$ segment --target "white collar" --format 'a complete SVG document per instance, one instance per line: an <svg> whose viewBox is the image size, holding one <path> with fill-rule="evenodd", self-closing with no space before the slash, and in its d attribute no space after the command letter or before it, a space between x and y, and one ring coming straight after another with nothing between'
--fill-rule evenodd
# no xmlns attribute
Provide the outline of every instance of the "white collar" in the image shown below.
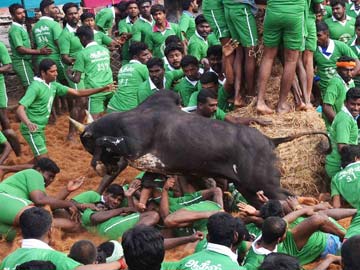
<svg viewBox="0 0 360 270"><path fill-rule="evenodd" d="M161 89L158 89L149 76L150 89L153 90L159 91ZM164 75L163 83L164 89L165 87L166 79Z"/></svg>
<svg viewBox="0 0 360 270"><path fill-rule="evenodd" d="M343 84L346 88L348 91L349 89L349 85L353 82L352 78L347 84L342 77L338 74L337 75L341 80Z"/></svg>
<svg viewBox="0 0 360 270"><path fill-rule="evenodd" d="M14 25L22 28L25 29L25 25L23 25L13 21L12 24Z"/></svg>
<svg viewBox="0 0 360 270"><path fill-rule="evenodd" d="M101 200L100 198L101 203L104 203L105 205L105 200L103 195L101 195Z"/></svg>
<svg viewBox="0 0 360 270"><path fill-rule="evenodd" d="M67 23L66 26L66 27L69 31L71 33L76 33L77 29L78 28L74 28Z"/></svg>
<svg viewBox="0 0 360 270"><path fill-rule="evenodd" d="M115 8L113 5L111 8L113 17L113 21L115 21L115 16L116 18L115 12Z"/></svg>
<svg viewBox="0 0 360 270"><path fill-rule="evenodd" d="M355 119L345 105L342 107L342 111L349 115L352 119L354 119L355 122Z"/></svg>
<svg viewBox="0 0 360 270"><path fill-rule="evenodd" d="M125 20L126 23L129 24L133 24L131 21L130 17L128 15ZM136 21L135 20L135 22L136 22Z"/></svg>
<svg viewBox="0 0 360 270"><path fill-rule="evenodd" d="M21 248L36 248L41 249L54 250L48 244L38 239L23 239L22 241Z"/></svg>
<svg viewBox="0 0 360 270"><path fill-rule="evenodd" d="M320 52L326 59L330 59L333 53L335 48L335 44L334 40L330 39L329 40L329 44L326 50L327 53L330 53L330 55L325 55L322 51L322 47L320 46L318 46L318 48Z"/></svg>
<svg viewBox="0 0 360 270"><path fill-rule="evenodd" d="M34 77L34 80L42 83L46 85L46 87L47 85L49 89L51 85L51 81L48 85L45 81L46 80L44 80L39 77Z"/></svg>
<svg viewBox="0 0 360 270"><path fill-rule="evenodd" d="M98 45L97 42L93 41L89 43L84 47L86 48L96 45Z"/></svg>
<svg viewBox="0 0 360 270"><path fill-rule="evenodd" d="M198 82L198 81L195 80L195 81L190 80L186 75L185 78L189 83L195 87Z"/></svg>
<svg viewBox="0 0 360 270"><path fill-rule="evenodd" d="M98 31L94 29L93 32L94 34L98 33Z"/></svg>
<svg viewBox="0 0 360 270"><path fill-rule="evenodd" d="M207 43L207 40L206 40L201 36L200 35L197 31L195 31L195 35L200 39Z"/></svg>
<svg viewBox="0 0 360 270"><path fill-rule="evenodd" d="M39 20L49 20L54 21L54 19L48 16L43 16L39 18L41 19Z"/></svg>
<svg viewBox="0 0 360 270"><path fill-rule="evenodd" d="M253 245L251 245L254 252L259 255L267 255L274 252L277 252L277 249L278 245L276 245L274 250L271 251L267 249L262 247L258 248L256 247L256 243L260 240L262 235L261 235L251 244Z"/></svg>
<svg viewBox="0 0 360 270"><path fill-rule="evenodd" d="M352 20L351 19L351 17L347 15L346 16L346 17L344 21L340 21L338 20L333 16L332 15L332 19L334 22L338 22L345 25L347 22L348 21Z"/></svg>
<svg viewBox="0 0 360 270"><path fill-rule="evenodd" d="M229 257L232 261L237 262L237 257L238 257L230 248L223 245L216 244L208 242L206 249L214 252L222 254Z"/></svg>
<svg viewBox="0 0 360 270"><path fill-rule="evenodd" d="M357 14L359 14L360 10L356 10L355 8L355 4L353 3L351 3L350 6L350 10L352 10Z"/></svg>
<svg viewBox="0 0 360 270"><path fill-rule="evenodd" d="M357 164L360 164L360 161L356 161L356 162L351 163L346 166L345 168L347 168Z"/></svg>
<svg viewBox="0 0 360 270"><path fill-rule="evenodd" d="M357 37L355 37L352 42L350 46L357 46L356 43Z"/></svg>
<svg viewBox="0 0 360 270"><path fill-rule="evenodd" d="M176 69L173 67L168 63L166 64L168 68L170 71L174 71Z"/></svg>
<svg viewBox="0 0 360 270"><path fill-rule="evenodd" d="M134 63L143 64L141 62L135 59L133 59L128 62L130 63Z"/></svg>
<svg viewBox="0 0 360 270"><path fill-rule="evenodd" d="M225 75L223 80L220 80L219 74L216 72L210 67L209 72L213 72L214 73L218 76L218 80L219 84L224 85L226 81L226 79ZM224 75L223 73L222 75Z"/></svg>
<svg viewBox="0 0 360 270"><path fill-rule="evenodd" d="M148 23L152 26L153 26L154 21L152 15L151 18L151 22L146 19L144 17L143 18L141 14L139 17L140 21L141 20Z"/></svg>

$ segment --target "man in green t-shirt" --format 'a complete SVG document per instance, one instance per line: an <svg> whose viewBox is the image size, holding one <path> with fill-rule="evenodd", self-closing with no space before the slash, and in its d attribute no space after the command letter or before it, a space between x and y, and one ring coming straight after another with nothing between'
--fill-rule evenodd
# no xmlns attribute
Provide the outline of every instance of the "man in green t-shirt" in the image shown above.
<svg viewBox="0 0 360 270"><path fill-rule="evenodd" d="M132 37L131 41L138 41L145 42L146 37L151 33L153 27L155 22L151 14L151 0L139 0L141 1L137 1L140 12L140 14L139 18L134 24L132 28Z"/></svg>
<svg viewBox="0 0 360 270"><path fill-rule="evenodd" d="M206 59L208 47L208 37L210 33L211 30L209 25L204 16L202 14L197 16L195 20L196 28L195 34L189 39L188 50L188 54L193 56L197 58L205 68L209 66L208 61L207 57Z"/></svg>
<svg viewBox="0 0 360 270"><path fill-rule="evenodd" d="M137 93L138 91L139 85L143 83L147 79L149 75L148 70L145 64L148 62L151 57L151 54L146 44L141 42L133 42L130 46L129 50L132 60L127 64L121 67L118 74L118 88L109 102L107 108L107 112L126 111L137 107L138 103Z"/></svg>
<svg viewBox="0 0 360 270"><path fill-rule="evenodd" d="M81 43L85 48L77 54L76 60L72 69L68 69L67 72L69 79L76 83L80 82L82 74L84 77L84 84L86 88L99 88L111 84L113 81L112 73L110 63L110 53L108 49L98 44L94 40L94 32L89 26L82 26L77 29L76 35L79 37ZM99 93L89 96L89 112L95 119L99 118L105 111L108 103L112 96L111 91L106 93Z"/></svg>
<svg viewBox="0 0 360 270"><path fill-rule="evenodd" d="M184 49L183 45L174 42L170 42L166 47L164 51L164 52L167 62L165 65L165 72L176 70L179 70L181 67L181 61L184 56Z"/></svg>
<svg viewBox="0 0 360 270"><path fill-rule="evenodd" d="M64 95L68 94L76 96L88 96L103 91L108 91L112 90L112 84L100 88L77 91L76 89L73 89L56 82L57 74L57 67L55 62L50 59L45 59L40 62L39 69L40 77L36 77L27 90L25 94L21 99L16 113L21 121L20 127L20 131L24 138L30 146L36 160L37 159L47 156L47 152L45 134L45 129L51 112L53 101L56 95Z"/></svg>
<svg viewBox="0 0 360 270"><path fill-rule="evenodd" d="M358 58L360 57L360 20L356 20L355 25L355 35L348 43L348 45L353 51ZM356 87L360 87L360 75L357 74L353 74L353 79Z"/></svg>
<svg viewBox="0 0 360 270"><path fill-rule="evenodd" d="M346 4L346 14L351 17L355 19L356 19L359 14L360 16L360 1L358 0L352 0L351 2Z"/></svg>
<svg viewBox="0 0 360 270"><path fill-rule="evenodd" d="M194 17L195 19L194 13L195 15L198 11L198 7L197 0L186 0L182 1L182 10L183 8L182 14L179 20L179 27L182 34L185 40L189 41L191 37L195 34L195 22Z"/></svg>
<svg viewBox="0 0 360 270"><path fill-rule="evenodd" d="M17 249L6 257L1 263L0 268L5 270L14 270L17 265L34 260L45 261L49 261L53 263L58 270L92 270L115 269L120 269L120 262L116 261L108 264L96 264L82 265L78 262L70 258L65 254L55 250L49 246L49 244L51 237L51 229L53 221L50 213L44 209L37 207L33 207L24 211L19 218L22 236L23 238L21 248Z"/></svg>
<svg viewBox="0 0 360 270"><path fill-rule="evenodd" d="M17 75L20 79L23 86L26 89L30 84L33 80L34 74L32 66L32 55L47 55L51 54L52 50L46 47L38 49L31 49L31 43L29 34L26 29L25 24L24 26L26 17L25 10L22 5L18 4L13 4L9 6L9 11L12 17L13 22L9 30L9 41L12 53L12 66Z"/></svg>
<svg viewBox="0 0 360 270"><path fill-rule="evenodd" d="M360 88L351 88L346 94L346 99L341 111L336 115L331 126L330 131L330 135L332 146L332 152L326 156L325 164L325 168L327 175L331 178L338 172L341 170L341 160L340 153L342 148L347 145L358 145L358 128L356 120L360 113Z"/></svg>
<svg viewBox="0 0 360 270"><path fill-rule="evenodd" d="M101 9L96 15L95 18L95 22L98 29L100 31L107 35L112 36L111 34L112 28L117 18L120 17L121 13L119 8L118 5L113 5L112 7L106 8Z"/></svg>
<svg viewBox="0 0 360 270"><path fill-rule="evenodd" d="M323 103L322 107L323 115L324 120L327 127L329 129L334 119L336 114L341 111L345 100L346 92L351 88L356 87L352 79L352 75L353 71L356 66L355 59L345 56L343 56L338 59L336 63L337 67L337 75L330 79L324 96L323 97Z"/></svg>
<svg viewBox="0 0 360 270"><path fill-rule="evenodd" d="M332 17L325 20L325 23L329 26L329 30L330 38L334 40L338 40L346 43L354 36L355 32L354 33L355 18L351 17L346 14L346 7L345 9L346 4L345 0L332 0L331 3L332 13Z"/></svg>

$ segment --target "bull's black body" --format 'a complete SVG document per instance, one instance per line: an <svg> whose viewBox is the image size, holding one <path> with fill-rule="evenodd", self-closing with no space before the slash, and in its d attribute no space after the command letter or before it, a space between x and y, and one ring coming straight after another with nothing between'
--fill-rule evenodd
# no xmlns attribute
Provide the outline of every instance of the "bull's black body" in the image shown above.
<svg viewBox="0 0 360 270"><path fill-rule="evenodd" d="M274 150L275 146L272 140L260 133L257 129L206 118L198 115L184 112L179 108L180 101L178 95L170 91L161 91L149 98L137 108L127 112L109 114L89 125L81 135L81 140L86 149L93 155L92 165L95 166L97 161L101 161L109 168L113 165L120 166L123 170L128 164L140 168L132 162L149 153L158 158L159 160L139 169L170 175L174 174L191 175L202 177L224 178L233 182L246 198L253 202L257 191L263 190L269 198L284 198L290 193L280 188L280 173L275 165L276 157Z"/></svg>

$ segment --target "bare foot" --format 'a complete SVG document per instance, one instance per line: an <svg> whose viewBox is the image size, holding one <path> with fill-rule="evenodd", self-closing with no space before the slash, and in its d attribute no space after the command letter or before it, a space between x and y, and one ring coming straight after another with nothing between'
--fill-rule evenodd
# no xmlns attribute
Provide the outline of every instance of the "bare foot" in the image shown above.
<svg viewBox="0 0 360 270"><path fill-rule="evenodd" d="M238 99L234 99L234 105L236 108L245 107L247 105L245 101L240 97Z"/></svg>
<svg viewBox="0 0 360 270"><path fill-rule="evenodd" d="M260 103L258 102L256 106L256 109L259 114L263 114L264 115L269 114L273 114L274 112L274 110L273 110L264 103Z"/></svg>
<svg viewBox="0 0 360 270"><path fill-rule="evenodd" d="M300 103L295 105L295 110L297 111L301 111L306 110L306 104L304 102L300 102Z"/></svg>
<svg viewBox="0 0 360 270"><path fill-rule="evenodd" d="M282 104L281 105L279 104L276 110L278 114L284 114L289 113L292 109L290 105L286 103Z"/></svg>

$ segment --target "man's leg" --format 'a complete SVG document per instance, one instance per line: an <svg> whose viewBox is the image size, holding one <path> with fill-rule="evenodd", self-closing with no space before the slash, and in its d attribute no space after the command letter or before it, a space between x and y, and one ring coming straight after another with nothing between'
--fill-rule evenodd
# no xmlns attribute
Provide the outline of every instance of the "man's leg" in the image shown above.
<svg viewBox="0 0 360 270"><path fill-rule="evenodd" d="M244 57L243 56L243 49L240 45L235 51L234 67L234 71L233 69L235 79L234 84L234 106L237 107L241 107L245 104L241 95L241 91L242 73L242 65Z"/></svg>
<svg viewBox="0 0 360 270"><path fill-rule="evenodd" d="M11 128L9 119L8 119L6 106L5 108L3 105L5 105L5 104L2 104L0 108L0 123L2 127L2 131L8 140L12 148L16 155L16 156L20 156L21 152L21 146L17 136L14 130ZM7 96L6 98L6 105L7 107Z"/></svg>
<svg viewBox="0 0 360 270"><path fill-rule="evenodd" d="M149 211L140 214L140 219L138 223L136 224L140 224L150 226L156 225L160 220L160 215L155 211Z"/></svg>
<svg viewBox="0 0 360 270"><path fill-rule="evenodd" d="M306 109L309 109L313 108L313 107L310 101L311 100L311 96L313 83L314 75L313 56L313 52L309 50L305 50L303 53L303 62L305 69L306 72L307 86L305 98L304 100L306 105Z"/></svg>
<svg viewBox="0 0 360 270"><path fill-rule="evenodd" d="M256 51L256 47L246 47L244 48L245 52L245 64L244 62L245 68L245 79L247 87L247 91L246 95L252 97L256 95L255 88L255 81L256 61L256 54L255 56Z"/></svg>
<svg viewBox="0 0 360 270"><path fill-rule="evenodd" d="M37 160L44 157L48 157L48 151L46 145L45 135L43 130L40 130L35 132L31 132L21 124L20 127L20 131L23 136L25 140L29 145L32 151L34 156L34 160Z"/></svg>
<svg viewBox="0 0 360 270"><path fill-rule="evenodd" d="M295 109L297 110L301 110L305 109L305 102L307 90L307 75L304 66L302 58L300 53L300 57L298 58L296 72L295 77L297 77L297 79L299 87L298 96L299 102L296 103L296 105Z"/></svg>

